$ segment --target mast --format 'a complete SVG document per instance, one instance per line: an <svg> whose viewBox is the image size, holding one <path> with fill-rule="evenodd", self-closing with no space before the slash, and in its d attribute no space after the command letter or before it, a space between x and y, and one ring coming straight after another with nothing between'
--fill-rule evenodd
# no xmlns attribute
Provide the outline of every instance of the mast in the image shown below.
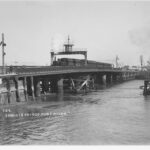
<svg viewBox="0 0 150 150"><path fill-rule="evenodd" d="M70 38L68 34L68 43L66 44L64 44L65 50L65 52L72 52L72 48L74 45L70 43Z"/></svg>

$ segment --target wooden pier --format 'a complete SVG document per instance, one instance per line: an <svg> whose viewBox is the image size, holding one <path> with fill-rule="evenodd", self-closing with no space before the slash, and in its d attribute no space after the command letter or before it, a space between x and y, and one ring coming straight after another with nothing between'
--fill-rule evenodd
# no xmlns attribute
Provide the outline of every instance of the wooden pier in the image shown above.
<svg viewBox="0 0 150 150"><path fill-rule="evenodd" d="M119 83L121 82L135 79L135 78L139 71L129 70L124 70L117 68L113 68L112 64L106 63L101 62L91 61L87 59L87 51L83 50L79 51L80 50L72 51L73 44L70 43L70 39L68 36L68 43L64 45L65 51L59 52L57 53L51 52L51 66L15 66L3 67L3 73L0 77L1 82L0 87L0 105L9 104L23 102L31 100L35 101L43 95L55 93L72 92L78 93L83 91L87 92L96 89L102 85L109 85L113 83ZM57 55L75 55L73 54L80 55L84 55L84 60L72 59L68 59L64 58L59 60L55 60ZM5 46L3 40L2 42L2 46Z"/></svg>
<svg viewBox="0 0 150 150"><path fill-rule="evenodd" d="M75 92L77 93L83 91L89 91L97 88L102 85L109 85L113 83L120 83L126 81L135 79L135 77L138 73L138 72L130 70L126 71L122 71L121 69L109 69L94 67L96 68L86 66L82 67L68 67L70 66L62 67L58 67L50 66L48 67L26 67L14 68L14 72L13 74L1 75L0 77L3 83L2 85L3 85L0 89L0 103L1 105L5 104L16 103L30 100L35 101L39 97L40 97L44 94L49 94L63 92L67 91L71 92Z"/></svg>

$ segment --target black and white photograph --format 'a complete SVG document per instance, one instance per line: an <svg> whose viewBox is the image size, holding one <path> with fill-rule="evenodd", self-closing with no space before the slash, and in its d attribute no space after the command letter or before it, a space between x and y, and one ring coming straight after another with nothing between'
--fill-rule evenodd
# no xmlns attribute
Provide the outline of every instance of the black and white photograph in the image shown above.
<svg viewBox="0 0 150 150"><path fill-rule="evenodd" d="M139 146L144 145L150 145L150 1L132 1L128 0L124 1L80 0L14 0L0 0L0 146L5 145L7 146L24 145L72 146L95 146L108 146L117 145L126 146L135 145Z"/></svg>

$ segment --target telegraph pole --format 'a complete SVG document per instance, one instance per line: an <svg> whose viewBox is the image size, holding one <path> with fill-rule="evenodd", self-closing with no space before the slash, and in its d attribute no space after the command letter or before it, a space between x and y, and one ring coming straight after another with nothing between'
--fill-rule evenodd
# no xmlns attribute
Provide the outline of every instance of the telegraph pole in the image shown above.
<svg viewBox="0 0 150 150"><path fill-rule="evenodd" d="M2 73L5 74L5 58L6 52L5 54L4 48L6 45L4 42L4 33L2 33L2 42L1 40L0 45L2 45Z"/></svg>

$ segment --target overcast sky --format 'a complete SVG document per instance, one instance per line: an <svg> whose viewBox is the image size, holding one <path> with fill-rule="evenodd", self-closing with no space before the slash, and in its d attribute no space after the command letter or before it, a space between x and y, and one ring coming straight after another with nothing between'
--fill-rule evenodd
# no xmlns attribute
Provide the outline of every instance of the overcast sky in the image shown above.
<svg viewBox="0 0 150 150"><path fill-rule="evenodd" d="M125 2L105 1L107 2L99 1L63 1L59 2L49 1L43 1L9 2L4 2L0 1L0 33L5 33L5 40L7 45L5 49L6 51L6 64L20 64L45 65L50 63L50 51L52 48L56 51L63 48L63 43L69 34L75 46L73 48L86 48L88 52L88 59L100 61L113 62L118 54L120 63L131 65L140 65L139 57L142 53L143 55L145 63L150 57L150 2L131 2L127 1Z"/></svg>

